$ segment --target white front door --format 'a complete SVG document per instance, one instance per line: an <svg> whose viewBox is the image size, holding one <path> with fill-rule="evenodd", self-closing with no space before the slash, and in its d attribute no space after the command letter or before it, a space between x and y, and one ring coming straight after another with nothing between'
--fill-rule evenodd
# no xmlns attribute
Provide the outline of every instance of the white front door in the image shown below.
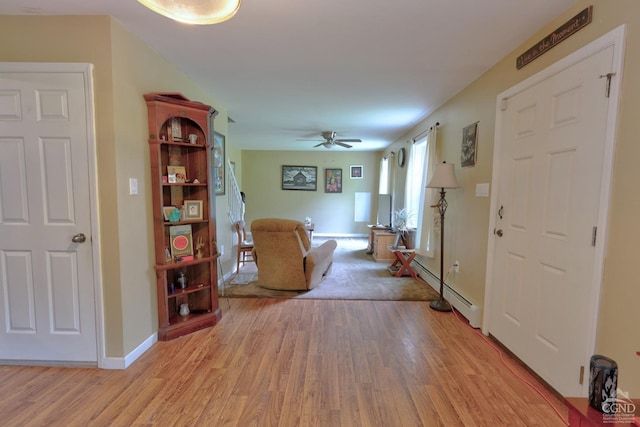
<svg viewBox="0 0 640 427"><path fill-rule="evenodd" d="M87 117L91 108L86 101L85 74L78 72L12 72L0 67L0 343L0 360L66 362L97 362L96 315L92 239Z"/></svg>
<svg viewBox="0 0 640 427"><path fill-rule="evenodd" d="M585 355L592 351L593 331L588 326L593 317L592 302L598 299L593 285L595 269L599 262L594 239L595 227L599 224L607 126L610 98L606 95L607 79L602 77L613 70L614 47L610 46L515 94L503 103L500 121L500 149L497 153L499 169L495 225L494 258L491 295L489 332L493 335L560 393L566 396L583 396L581 369L585 364Z"/></svg>

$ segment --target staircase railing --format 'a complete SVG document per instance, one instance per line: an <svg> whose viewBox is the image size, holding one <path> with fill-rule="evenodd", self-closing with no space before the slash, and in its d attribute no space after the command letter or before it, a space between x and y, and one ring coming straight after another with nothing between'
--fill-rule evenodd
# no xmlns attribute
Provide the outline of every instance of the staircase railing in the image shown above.
<svg viewBox="0 0 640 427"><path fill-rule="evenodd" d="M240 190L230 160L227 165L229 189L228 196L228 205L229 211L228 215L230 223L233 224L238 221L244 220L244 204Z"/></svg>

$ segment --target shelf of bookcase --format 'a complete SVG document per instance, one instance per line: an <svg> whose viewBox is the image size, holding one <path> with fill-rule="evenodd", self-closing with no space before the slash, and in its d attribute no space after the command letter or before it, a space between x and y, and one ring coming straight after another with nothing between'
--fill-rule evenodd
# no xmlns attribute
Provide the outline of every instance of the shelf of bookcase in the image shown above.
<svg viewBox="0 0 640 427"><path fill-rule="evenodd" d="M164 187L207 187L208 184L205 182L201 182L197 183L162 183L163 188Z"/></svg>
<svg viewBox="0 0 640 427"><path fill-rule="evenodd" d="M187 224L205 224L209 222L208 220L181 220L183 221L172 222L168 221L164 221L164 225L167 226L171 226Z"/></svg>
<svg viewBox="0 0 640 427"><path fill-rule="evenodd" d="M214 314L208 311L204 311L200 312L196 311L197 312L192 312L186 316L182 316L178 314L174 314L170 316L169 321L172 326L183 324L187 324L194 320L198 320L205 316L209 317Z"/></svg>
<svg viewBox="0 0 640 427"><path fill-rule="evenodd" d="M167 263L165 264L155 264L154 268L157 270L170 270L178 268L194 266L195 265L211 262L216 260L216 256L209 256L198 259L195 259L187 261Z"/></svg>
<svg viewBox="0 0 640 427"><path fill-rule="evenodd" d="M212 288L210 284L206 284L202 283L204 284L200 284L192 286L188 286L187 288L183 289L175 289L173 293L168 293L168 298L174 298L178 297L192 293L198 292Z"/></svg>
<svg viewBox="0 0 640 427"><path fill-rule="evenodd" d="M202 149L206 148L209 144L196 143L198 144L192 144L183 142L175 141L170 141L153 139L149 141L151 142L149 143L156 143L162 145L184 147L182 148L197 149Z"/></svg>

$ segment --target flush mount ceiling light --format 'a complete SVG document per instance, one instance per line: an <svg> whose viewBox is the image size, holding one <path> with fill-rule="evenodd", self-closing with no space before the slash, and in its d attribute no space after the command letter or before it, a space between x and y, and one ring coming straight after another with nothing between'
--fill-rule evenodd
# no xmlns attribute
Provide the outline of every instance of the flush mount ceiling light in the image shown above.
<svg viewBox="0 0 640 427"><path fill-rule="evenodd" d="M229 19L235 15L240 6L241 0L137 0L142 4L148 8L164 16L179 22L189 24L204 25L220 23Z"/></svg>

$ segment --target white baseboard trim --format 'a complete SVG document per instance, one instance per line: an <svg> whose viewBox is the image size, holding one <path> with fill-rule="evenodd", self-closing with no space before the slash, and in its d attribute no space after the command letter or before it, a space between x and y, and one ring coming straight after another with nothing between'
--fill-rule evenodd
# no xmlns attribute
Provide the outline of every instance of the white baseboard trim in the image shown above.
<svg viewBox="0 0 640 427"><path fill-rule="evenodd" d="M97 362L66 361L46 360L26 360L4 359L0 359L0 365L19 366L31 366L54 367L97 367Z"/></svg>
<svg viewBox="0 0 640 427"><path fill-rule="evenodd" d="M469 321L470 326L476 328L480 328L482 323L482 307L473 304L458 292L452 288L446 283L444 283L444 298L459 312ZM435 290L439 293L440 282L439 277L437 277L430 271L416 260L414 259L412 265L421 277Z"/></svg>
<svg viewBox="0 0 640 427"><path fill-rule="evenodd" d="M104 357L99 368L106 369L120 370L125 369L129 366L157 342L157 332L154 333L146 339L137 347L134 350L124 357Z"/></svg>
<svg viewBox="0 0 640 427"><path fill-rule="evenodd" d="M225 274L223 274L222 278L219 278L217 283L218 289L219 289L223 288L227 280L237 273L237 270L235 266L231 269Z"/></svg>

